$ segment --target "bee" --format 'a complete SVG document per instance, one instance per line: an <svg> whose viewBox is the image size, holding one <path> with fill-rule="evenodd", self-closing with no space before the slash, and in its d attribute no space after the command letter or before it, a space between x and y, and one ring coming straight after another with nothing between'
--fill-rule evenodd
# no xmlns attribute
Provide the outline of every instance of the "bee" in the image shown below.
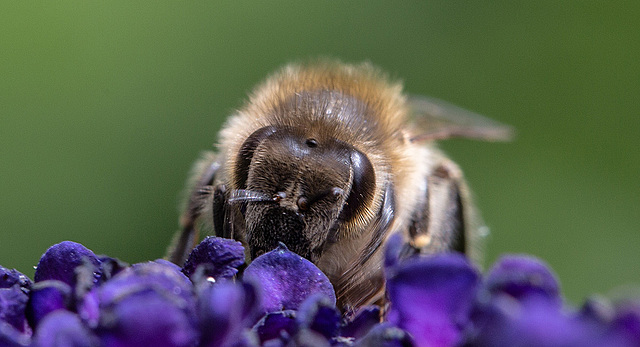
<svg viewBox="0 0 640 347"><path fill-rule="evenodd" d="M216 152L205 152L194 168L178 230L168 251L167 259L181 265L197 241L200 229L240 241L245 245L248 260L275 248L281 242L294 252L316 264L327 276L334 286L339 307L348 310L380 300L384 297L383 252L385 243L392 234L400 233L412 250L426 254L451 251L463 252L473 258L479 258L480 225L470 201L469 192L460 168L435 147L434 141L454 137L462 137L486 140L507 140L512 132L510 128L471 112L436 99L403 94L401 83L394 81L369 63L352 65L334 61L287 65L256 87L246 103L229 118L220 132Z"/></svg>

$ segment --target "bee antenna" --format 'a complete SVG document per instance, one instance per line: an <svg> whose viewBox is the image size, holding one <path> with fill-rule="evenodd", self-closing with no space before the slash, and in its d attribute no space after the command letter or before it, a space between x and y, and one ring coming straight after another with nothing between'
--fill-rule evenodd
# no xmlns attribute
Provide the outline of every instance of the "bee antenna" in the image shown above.
<svg viewBox="0 0 640 347"><path fill-rule="evenodd" d="M274 201L270 195L264 193L251 190L243 189L236 189L230 192L228 203L247 202L257 202Z"/></svg>

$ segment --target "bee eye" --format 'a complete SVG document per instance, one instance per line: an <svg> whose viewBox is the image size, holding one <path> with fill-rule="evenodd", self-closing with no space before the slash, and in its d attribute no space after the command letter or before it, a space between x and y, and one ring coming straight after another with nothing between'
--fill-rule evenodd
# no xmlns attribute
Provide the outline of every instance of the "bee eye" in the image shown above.
<svg viewBox="0 0 640 347"><path fill-rule="evenodd" d="M375 175L373 167L366 155L355 149L353 149L350 156L351 167L353 171L353 175L351 189L339 218L344 222L349 221L359 215L362 210L366 209L366 206L370 203L374 196L375 182Z"/></svg>
<svg viewBox="0 0 640 347"><path fill-rule="evenodd" d="M242 145L237 157L237 167L235 171L235 180L237 188L246 188L246 182L248 178L249 168L255 150L263 141L275 133L278 129L272 126L267 126L257 130L248 137Z"/></svg>
<svg viewBox="0 0 640 347"><path fill-rule="evenodd" d="M306 197L302 196L300 196L297 201L297 205L300 210L304 211L308 210L309 206L309 201Z"/></svg>
<svg viewBox="0 0 640 347"><path fill-rule="evenodd" d="M305 143L306 143L307 146L311 148L314 148L318 146L318 143L316 139L312 138L308 138Z"/></svg>

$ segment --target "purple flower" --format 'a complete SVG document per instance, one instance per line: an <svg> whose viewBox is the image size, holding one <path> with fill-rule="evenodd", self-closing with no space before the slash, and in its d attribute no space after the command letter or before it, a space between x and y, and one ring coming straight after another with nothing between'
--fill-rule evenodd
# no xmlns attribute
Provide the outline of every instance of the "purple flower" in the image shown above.
<svg viewBox="0 0 640 347"><path fill-rule="evenodd" d="M149 262L134 265L122 271L105 283L88 294L81 308L81 312L86 316L99 312L96 330L103 346L193 346L198 339L195 305L195 299L190 281L181 273L177 267L160 262Z"/></svg>
<svg viewBox="0 0 640 347"><path fill-rule="evenodd" d="M99 295L100 291L98 288L94 288L94 289L85 294L77 304L76 311L83 321L91 328L96 328L99 322L100 316L100 299Z"/></svg>
<svg viewBox="0 0 640 347"><path fill-rule="evenodd" d="M202 267L203 276L210 277L216 280L227 279L233 278L238 271L237 268L244 264L245 259L244 248L240 242L234 240L216 237L207 237L197 246L193 249L183 267L183 272L190 278L195 274L198 267Z"/></svg>
<svg viewBox="0 0 640 347"><path fill-rule="evenodd" d="M97 338L81 321L77 315L68 311L56 311L44 318L36 333L33 338L34 346L39 347L57 347L61 346L68 347L89 347L96 346L100 343Z"/></svg>
<svg viewBox="0 0 640 347"><path fill-rule="evenodd" d="M359 338L365 335L372 327L381 322L381 311L379 306L367 306L359 309L355 314L353 318L348 321L342 329L342 336L349 337Z"/></svg>
<svg viewBox="0 0 640 347"><path fill-rule="evenodd" d="M193 286L190 280L183 274L177 266L165 260L159 260L135 264L119 273L112 280L105 283L101 288L103 293L108 301L113 301L125 291L134 291L141 286L151 286L161 291L176 297L185 302L191 302L194 300L193 293Z"/></svg>
<svg viewBox="0 0 640 347"><path fill-rule="evenodd" d="M400 263L412 257L417 256L418 251L407 242L404 237L401 233L393 233L389 238L386 244L384 252L384 269L391 269Z"/></svg>
<svg viewBox="0 0 640 347"><path fill-rule="evenodd" d="M319 293L311 296L302 303L298 311L297 318L298 326L304 329L309 329L321 334L327 339L337 336L340 328L341 318L340 312L335 307L335 302L333 302L323 294Z"/></svg>
<svg viewBox="0 0 640 347"><path fill-rule="evenodd" d="M30 340L31 342L30 334L20 332L12 325L4 321L0 320L0 346L7 347L21 347L30 346Z"/></svg>
<svg viewBox="0 0 640 347"><path fill-rule="evenodd" d="M116 346L120 347L129 346L194 346L198 340L197 331L192 322L192 316L172 298L167 298L163 292L151 287L134 292L130 293L113 304L103 306L101 310L101 318L97 331L103 346Z"/></svg>
<svg viewBox="0 0 640 347"><path fill-rule="evenodd" d="M34 278L36 282L47 280L58 280L67 284L72 288L76 288L76 268L85 264L89 266L93 284L97 284L101 276L100 262L94 253L82 245L71 241L65 241L52 246L42 255L35 272Z"/></svg>
<svg viewBox="0 0 640 347"><path fill-rule="evenodd" d="M569 313L558 308L554 303L538 298L520 302L510 296L502 294L492 298L489 303L481 306L474 314L474 329L470 330L466 346L586 346L597 346L594 342L597 335L592 326L572 317Z"/></svg>
<svg viewBox="0 0 640 347"><path fill-rule="evenodd" d="M286 340L297 333L298 329L298 323L296 319L296 311L290 310L284 310L286 311L271 312L266 314L253 328L259 338L261 344L267 341L277 340L281 341Z"/></svg>
<svg viewBox="0 0 640 347"><path fill-rule="evenodd" d="M282 243L275 250L264 254L255 259L245 270L243 276L243 281L255 283L261 288L262 306L263 312L271 312L290 309L297 309L304 300L314 294L318 293L326 296L334 306L336 299L333 287L328 279L313 263L290 251Z"/></svg>
<svg viewBox="0 0 640 347"><path fill-rule="evenodd" d="M557 281L547 266L537 259L526 256L505 256L498 261L488 274L484 289L475 304L471 326L467 331L465 346L493 346L497 345L522 346L634 346L630 341L634 333L627 334L616 329L616 314L611 305L604 299L593 299L587 302L581 311L577 312L563 307ZM640 313L636 316L640 334Z"/></svg>
<svg viewBox="0 0 640 347"><path fill-rule="evenodd" d="M289 310L268 313L254 326L253 330L257 335L261 343L268 345L307 345L312 346L319 345L328 345L331 338L338 337L341 319L339 312L335 309L335 305L325 296L321 294L316 294L306 299L301 305L299 311Z"/></svg>
<svg viewBox="0 0 640 347"><path fill-rule="evenodd" d="M55 280L46 280L37 283L32 286L26 310L26 315L29 322L32 327L37 327L42 319L50 313L54 311L67 309L71 309L71 289L66 283Z"/></svg>
<svg viewBox="0 0 640 347"><path fill-rule="evenodd" d="M26 288L26 289L30 288L31 284L31 280L26 276L14 269L8 269L0 266L0 288L8 288L13 286L16 284L22 288Z"/></svg>
<svg viewBox="0 0 640 347"><path fill-rule="evenodd" d="M462 255L450 253L424 257L415 257L402 262L394 268L387 271L390 275L387 280L388 294L392 305L387 317L388 321L411 333L417 345L422 346L452 346L461 340L463 329L468 322L472 307L479 285L480 275Z"/></svg>
<svg viewBox="0 0 640 347"><path fill-rule="evenodd" d="M242 335L244 328L248 328L255 323L259 306L254 287L248 284L225 281L211 285L199 285L198 290L198 313L201 335L200 346L207 347L230 346L234 345Z"/></svg>
<svg viewBox="0 0 640 347"><path fill-rule="evenodd" d="M284 346L294 346L325 347L329 347L331 346L328 340L321 334L313 330L309 329L300 329L297 333L288 340L288 343Z"/></svg>
<svg viewBox="0 0 640 347"><path fill-rule="evenodd" d="M640 346L640 298L634 301L627 301L619 303L612 320L606 331L602 340L612 342L611 345L614 346L613 342L616 342L615 346Z"/></svg>
<svg viewBox="0 0 640 347"><path fill-rule="evenodd" d="M486 290L493 296L503 293L513 297L517 300L521 301L538 298L546 300L558 307L562 306L562 299L560 296L559 284L555 275L549 269L547 265L534 257L522 255L509 255L501 257L488 273L485 286Z"/></svg>
<svg viewBox="0 0 640 347"><path fill-rule="evenodd" d="M591 322L594 324L609 324L613 319L615 314L615 310L613 306L610 301L603 297L597 296L592 296L586 300L580 310L577 314L578 318L583 320L586 322Z"/></svg>
<svg viewBox="0 0 640 347"><path fill-rule="evenodd" d="M615 305L605 298L591 298L579 311L564 306L558 282L549 267L539 260L528 256L505 256L496 263L481 282L480 275L467 259L457 254L420 256L399 237L392 239L384 257L388 305L386 317L381 317L381 308L377 306L364 307L343 317L335 307L336 297L330 282L315 265L288 250L284 245L255 259L245 270L241 281L234 279L244 262L242 246L236 241L208 237L193 251L183 269L165 260L129 265L118 260L104 256L98 258L80 244L65 242L53 246L43 255L36 273L36 284L17 271L0 267L0 346L161 346L235 347L316 346L590 346L623 347L640 346L640 301L619 302Z"/></svg>
<svg viewBox="0 0 640 347"><path fill-rule="evenodd" d="M121 271L112 279L84 295L78 307L78 314L92 327L97 326L101 311L103 306L108 306L122 297L135 292L150 288L159 293L166 293L168 298L184 303L188 303L189 309L195 312L195 301L193 293L193 287L191 283L176 265L164 260L136 264Z"/></svg>
<svg viewBox="0 0 640 347"><path fill-rule="evenodd" d="M25 316L25 308L28 300L28 296L21 288L18 284L14 284L12 287L6 288L0 288L0 320L8 323L20 332L28 332L28 325Z"/></svg>
<svg viewBox="0 0 640 347"><path fill-rule="evenodd" d="M130 266L129 264L122 261L116 258L111 257L103 255L99 255L98 259L100 263L102 272L102 280L106 281L110 279L118 273L123 270Z"/></svg>
<svg viewBox="0 0 640 347"><path fill-rule="evenodd" d="M354 344L355 347L402 347L423 346L434 346L429 344L422 344L419 342L415 343L409 334L405 331L396 327L389 323L380 323L374 327L361 339Z"/></svg>

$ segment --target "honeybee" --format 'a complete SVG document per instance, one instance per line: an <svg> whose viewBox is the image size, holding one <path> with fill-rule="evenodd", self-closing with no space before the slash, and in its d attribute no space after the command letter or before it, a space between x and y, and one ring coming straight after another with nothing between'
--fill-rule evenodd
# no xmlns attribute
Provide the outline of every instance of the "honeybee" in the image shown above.
<svg viewBox="0 0 640 347"><path fill-rule="evenodd" d="M168 259L180 265L198 240L198 231L203 230L243 242L249 260L269 251L282 242L291 250L315 263L328 277L334 286L339 307L348 310L380 300L384 293L382 247L392 234L400 233L415 252L428 253L458 251L478 259L479 226L462 173L458 166L433 145L433 141L453 137L462 137L486 140L504 140L510 138L511 128L437 99L405 95L402 86L368 63L352 65L331 61L287 65L257 86L246 103L229 118L220 132L216 152L205 152L194 168L178 230L168 251Z"/></svg>

